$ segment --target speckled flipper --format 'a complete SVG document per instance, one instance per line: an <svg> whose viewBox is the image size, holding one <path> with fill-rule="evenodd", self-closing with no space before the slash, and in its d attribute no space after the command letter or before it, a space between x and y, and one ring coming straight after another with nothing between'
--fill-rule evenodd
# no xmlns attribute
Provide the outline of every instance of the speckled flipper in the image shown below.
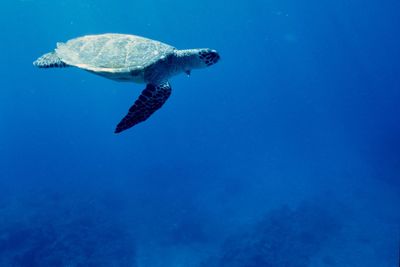
<svg viewBox="0 0 400 267"><path fill-rule="evenodd" d="M48 68L59 67L59 68L63 67L67 67L68 65L62 61L61 60L54 51L49 53L45 54L32 63L34 64L33 65L40 68Z"/></svg>
<svg viewBox="0 0 400 267"><path fill-rule="evenodd" d="M164 104L169 97L171 93L171 87L169 83L165 81L165 83L158 85L147 84L146 88L142 92L138 99L135 101L134 105L130 108L128 113L121 121L117 126L114 133L119 133L147 119L157 110Z"/></svg>

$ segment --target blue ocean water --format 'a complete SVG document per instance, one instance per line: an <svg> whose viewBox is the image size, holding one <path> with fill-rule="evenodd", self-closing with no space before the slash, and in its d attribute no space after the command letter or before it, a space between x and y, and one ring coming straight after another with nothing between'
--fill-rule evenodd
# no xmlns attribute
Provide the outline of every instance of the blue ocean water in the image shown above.
<svg viewBox="0 0 400 267"><path fill-rule="evenodd" d="M84 266L171 267L310 267L339 266L386 267L399 265L400 175L400 72L399 1L323 0L185 1L16 0L0 2L0 22L2 29L0 48L2 52L0 108L0 267L79 267ZM145 86L139 84L117 83L75 68L59 69L36 69L31 64L36 58L54 49L55 44L78 36L109 32L136 34L161 41L179 48L208 47L219 50L221 61L207 69L195 70L189 78L182 74L171 79L172 95L165 105L145 122L117 135L112 132Z"/></svg>

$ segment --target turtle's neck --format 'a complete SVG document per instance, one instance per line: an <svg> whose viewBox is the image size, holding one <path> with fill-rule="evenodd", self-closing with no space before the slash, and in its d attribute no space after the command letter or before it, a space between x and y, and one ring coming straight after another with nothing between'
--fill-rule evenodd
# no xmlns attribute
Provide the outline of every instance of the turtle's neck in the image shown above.
<svg viewBox="0 0 400 267"><path fill-rule="evenodd" d="M198 49L188 49L184 50L175 50L174 53L175 55L172 60L172 64L176 69L173 70L173 73L177 73L176 74L180 72L189 71L195 68L199 68L197 67L198 55Z"/></svg>
<svg viewBox="0 0 400 267"><path fill-rule="evenodd" d="M183 50L176 50L174 51L177 58L187 58L192 56L197 55L198 51L198 49L185 49Z"/></svg>
<svg viewBox="0 0 400 267"><path fill-rule="evenodd" d="M197 65L199 60L198 57L198 49L189 49L187 50L175 50L172 54L167 56L166 59L161 61L155 65L146 70L145 79L146 82L158 83L167 80L171 77L177 75L181 73L186 72L198 67Z"/></svg>

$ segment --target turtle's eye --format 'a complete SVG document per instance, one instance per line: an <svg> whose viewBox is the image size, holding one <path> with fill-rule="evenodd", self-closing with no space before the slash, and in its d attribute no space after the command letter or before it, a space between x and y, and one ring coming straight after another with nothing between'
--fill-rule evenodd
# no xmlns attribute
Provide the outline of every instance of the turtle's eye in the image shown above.
<svg viewBox="0 0 400 267"><path fill-rule="evenodd" d="M199 52L199 58L208 66L210 66L216 63L217 63L220 58L220 57L217 51L216 50L212 50L208 49L206 50L202 50L204 51Z"/></svg>

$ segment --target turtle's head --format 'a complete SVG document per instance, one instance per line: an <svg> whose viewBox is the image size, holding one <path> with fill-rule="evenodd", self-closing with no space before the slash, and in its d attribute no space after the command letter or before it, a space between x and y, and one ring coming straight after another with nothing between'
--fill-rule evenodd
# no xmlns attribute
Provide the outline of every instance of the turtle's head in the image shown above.
<svg viewBox="0 0 400 267"><path fill-rule="evenodd" d="M197 50L196 54L198 63L199 67L207 67L212 65L218 62L220 58L220 57L217 51L206 48L204 49L194 49Z"/></svg>
<svg viewBox="0 0 400 267"><path fill-rule="evenodd" d="M175 54L178 60L182 64L180 64L185 72L189 72L193 69L204 68L213 65L219 61L220 57L217 51L207 48L203 48L201 49L176 50Z"/></svg>

